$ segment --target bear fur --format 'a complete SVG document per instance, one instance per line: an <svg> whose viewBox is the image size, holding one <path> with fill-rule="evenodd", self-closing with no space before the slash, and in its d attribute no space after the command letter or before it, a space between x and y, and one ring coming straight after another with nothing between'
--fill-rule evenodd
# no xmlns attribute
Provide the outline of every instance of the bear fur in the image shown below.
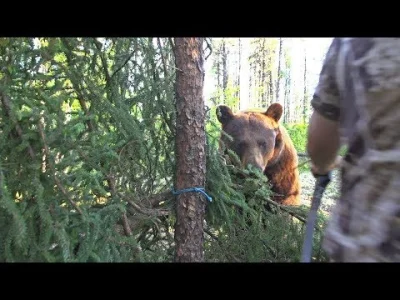
<svg viewBox="0 0 400 300"><path fill-rule="evenodd" d="M220 142L227 148L235 152L241 160L242 168L250 164L259 169L266 175L271 185L271 189L274 193L272 200L283 205L300 205L300 184L298 166L298 155L291 139L286 130L279 122L283 112L282 106L278 103L272 103L266 111L256 110L248 110L235 113L226 105L219 105L217 108L217 117L222 126L223 131L233 138L232 141L223 134L220 136Z"/></svg>

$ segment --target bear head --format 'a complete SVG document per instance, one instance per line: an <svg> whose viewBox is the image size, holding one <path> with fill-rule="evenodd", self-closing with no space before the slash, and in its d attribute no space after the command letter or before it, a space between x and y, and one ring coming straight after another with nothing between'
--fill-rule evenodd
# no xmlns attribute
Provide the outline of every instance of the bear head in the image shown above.
<svg viewBox="0 0 400 300"><path fill-rule="evenodd" d="M282 106L278 103L272 103L266 111L252 110L242 111L235 113L226 105L219 105L217 108L217 117L222 126L222 130L232 138L222 135L220 140L226 148L235 152L241 160L242 167L247 167L249 164L263 172L267 166L270 166L277 162L283 147L281 131L279 123L283 110Z"/></svg>

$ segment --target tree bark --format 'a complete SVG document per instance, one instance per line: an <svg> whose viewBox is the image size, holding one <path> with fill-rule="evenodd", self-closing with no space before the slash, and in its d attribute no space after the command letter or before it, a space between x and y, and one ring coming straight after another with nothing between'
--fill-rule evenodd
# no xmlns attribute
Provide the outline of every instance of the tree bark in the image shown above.
<svg viewBox="0 0 400 300"><path fill-rule="evenodd" d="M176 160L177 164L176 175L176 190L205 186L206 163L205 146L205 112L203 95L204 77L204 57L202 47L203 38L175 38L175 47L174 51L176 68L176 108L177 112L176 129ZM203 228L206 200L201 193L189 192L176 195L176 210L177 218L175 226L175 262L200 262L204 261L203 245L204 241Z"/></svg>

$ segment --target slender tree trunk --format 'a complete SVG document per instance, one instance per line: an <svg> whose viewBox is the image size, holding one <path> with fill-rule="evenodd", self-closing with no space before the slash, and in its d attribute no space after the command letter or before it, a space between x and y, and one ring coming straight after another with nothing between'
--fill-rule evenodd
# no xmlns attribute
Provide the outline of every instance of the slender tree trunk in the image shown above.
<svg viewBox="0 0 400 300"><path fill-rule="evenodd" d="M262 88L264 83L263 82L263 72L262 67L263 69L262 60L262 55L264 55L261 50L260 47L261 41L258 42L260 43L259 46L257 56L258 74L258 81L257 88L258 92L257 93L258 99L258 103L257 107L261 107L264 105L263 98L263 90Z"/></svg>
<svg viewBox="0 0 400 300"><path fill-rule="evenodd" d="M275 101L278 102L279 102L280 83L281 74L281 68L282 50L282 38L279 38L279 48L278 65L277 75L276 92L276 97Z"/></svg>
<svg viewBox="0 0 400 300"><path fill-rule="evenodd" d="M307 93L307 55L306 50L305 48L304 57L304 86L303 105L303 122L307 122L307 104L308 100Z"/></svg>
<svg viewBox="0 0 400 300"><path fill-rule="evenodd" d="M224 41L223 39L221 48L222 56L222 60L223 76L222 80L223 88L224 102L225 104L226 96L226 92L228 84L228 79L227 60L227 52L225 40Z"/></svg>
<svg viewBox="0 0 400 300"><path fill-rule="evenodd" d="M238 89L237 93L237 97L240 99L240 87L241 69L241 47L242 47L241 43L241 39L239 37L238 44L238 74L237 85ZM239 110L240 108L240 102L242 102L239 99Z"/></svg>
<svg viewBox="0 0 400 300"><path fill-rule="evenodd" d="M291 88L291 84L290 69L287 69L287 76L285 82L285 112L286 110L285 117L285 121L286 123L290 123L291 121L291 113L290 100Z"/></svg>
<svg viewBox="0 0 400 300"><path fill-rule="evenodd" d="M176 190L205 186L206 163L205 146L205 111L203 95L204 79L204 57L202 45L203 38L175 38L175 47L174 51L176 68L176 110L177 114L176 127L176 159L177 163L176 176ZM189 192L176 195L176 210L177 218L175 226L175 239L176 247L175 262L200 262L204 260L203 246L204 241L203 228L206 200L201 193Z"/></svg>
<svg viewBox="0 0 400 300"><path fill-rule="evenodd" d="M249 64L250 65L249 68L249 81L248 98L249 96L248 102L249 104L247 105L252 105L253 102L252 97L252 89L254 84L253 81L254 81L253 79L252 66L253 68L252 63L251 61Z"/></svg>
<svg viewBox="0 0 400 300"><path fill-rule="evenodd" d="M292 113L291 96L291 88L292 84L291 79L291 58L289 54L289 49L285 49L284 46L282 50L283 53L285 73L285 91L284 95L285 101L285 115L284 117L285 123L290 123L292 120Z"/></svg>
<svg viewBox="0 0 400 300"><path fill-rule="evenodd" d="M217 56L217 67L216 65L217 71L217 87L219 88L221 85L221 66L220 68L221 62L220 64L221 58L221 54L219 50L216 54Z"/></svg>
<svg viewBox="0 0 400 300"><path fill-rule="evenodd" d="M260 96L261 94L261 102L263 106L269 104L265 103L267 102L268 95L268 91L265 87L267 86L266 79L266 56L269 56L269 53L266 53L265 40L265 38L263 38L261 44L261 52L260 50L259 54L261 57L261 68L260 72L261 74L260 83L259 87L261 91Z"/></svg>
<svg viewBox="0 0 400 300"><path fill-rule="evenodd" d="M272 65L272 57L273 53L272 52L269 56L268 65L269 63L269 73L268 71L269 77L269 94L268 101L267 105L269 106L272 102L275 102L273 98L274 93L273 86L274 80L273 82Z"/></svg>

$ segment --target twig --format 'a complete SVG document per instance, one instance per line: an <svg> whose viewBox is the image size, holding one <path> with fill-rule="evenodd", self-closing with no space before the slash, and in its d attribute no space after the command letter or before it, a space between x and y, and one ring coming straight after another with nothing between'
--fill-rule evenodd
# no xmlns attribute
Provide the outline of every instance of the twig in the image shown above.
<svg viewBox="0 0 400 300"><path fill-rule="evenodd" d="M66 75L70 75L69 78L71 81L72 86L75 91L77 95L77 98L83 111L85 115L85 116L90 117L91 115L89 110L84 100L85 99L84 94L80 86L78 81L74 80L75 76L70 76L72 75L76 75L71 71L69 70L75 70L75 68L69 68L64 65L65 64L60 64L54 60L54 58L45 51L42 52L46 55L47 55L47 59L51 61L53 64L58 66L64 71ZM63 52L66 56L68 64L71 65L72 60L71 53L72 55L72 50L71 46L65 38L60 39L65 47L68 51ZM89 120L86 120L86 126L88 127L89 131L93 131L94 127L91 119L87 119Z"/></svg>
<svg viewBox="0 0 400 300"><path fill-rule="evenodd" d="M115 75L117 73L129 62L134 54L135 54L136 50L135 48L128 56L128 57L121 66L120 66L115 70L111 76L112 79Z"/></svg>
<svg viewBox="0 0 400 300"><path fill-rule="evenodd" d="M168 38L170 44L173 51L175 51L175 46L174 42L172 38Z"/></svg>
<svg viewBox="0 0 400 300"><path fill-rule="evenodd" d="M107 62L101 50L102 45L103 44L95 39L97 38L92 38L92 40L94 44L98 51L98 54L101 60L102 64L102 65L106 79L107 85L110 89L111 87L111 77L107 68Z"/></svg>
<svg viewBox="0 0 400 300"><path fill-rule="evenodd" d="M167 75L168 74L165 60L162 49L160 38L157 38L157 42L159 49L161 57L162 62L165 75L166 77Z"/></svg>
<svg viewBox="0 0 400 300"><path fill-rule="evenodd" d="M307 220L301 216L292 211L285 206L282 205L274 201L267 198L263 198L266 202L278 208L296 218L302 222L306 224ZM235 206L241 208L240 206L235 203L231 203ZM244 176L248 176L248 174L243 173ZM241 188L241 186L237 185L235 185L239 188ZM319 229L316 224L315 227L316 228L319 230ZM266 215L266 212L265 213Z"/></svg>
<svg viewBox="0 0 400 300"><path fill-rule="evenodd" d="M2 188L4 180L4 176L1 164L0 166L0 198L4 197L3 196L3 190Z"/></svg>
<svg viewBox="0 0 400 300"><path fill-rule="evenodd" d="M215 235L210 231L206 228L204 228L204 232L208 234L211 238L220 243L220 242L217 236Z"/></svg>
<svg viewBox="0 0 400 300"><path fill-rule="evenodd" d="M216 236L206 228L203 228L204 232L208 234L211 238L215 240L222 249L224 249L222 242L219 240L217 236ZM231 259L236 262L240 262L242 261L233 255L227 252L226 251L225 256L229 259Z"/></svg>
<svg viewBox="0 0 400 300"><path fill-rule="evenodd" d="M277 204L276 206L280 209L281 209L286 212L292 216L296 218L304 223L308 222L307 221L306 219L291 211L287 209L287 208L276 203ZM269 199L265 199L267 200L267 202L271 203Z"/></svg>
<svg viewBox="0 0 400 300"><path fill-rule="evenodd" d="M158 216L156 217L166 216L171 213L171 209L167 208L163 209L156 208L162 201L166 201L173 196L171 192L167 191L169 192L165 192L152 196L154 197L146 198L136 203L119 193L118 194L119 197L127 202L135 211L127 210L135 215L132 216L126 215L126 220L130 225L130 229L133 231L140 223L137 217L135 217L136 211L146 216ZM139 204L146 204L152 208L145 207ZM121 221L124 222L124 220Z"/></svg>
<svg viewBox="0 0 400 300"><path fill-rule="evenodd" d="M308 157L310 156L306 153L297 153L297 156L302 157Z"/></svg>
<svg viewBox="0 0 400 300"><path fill-rule="evenodd" d="M131 206L139 212L145 215L152 216L165 216L170 214L170 211L167 209L159 210L161 209L151 209L142 207L139 205L128 199L125 199ZM122 199L123 197L123 196L119 194L121 197Z"/></svg>
<svg viewBox="0 0 400 300"><path fill-rule="evenodd" d="M207 48L211 51L210 52L207 56L206 58L205 56L205 60L206 60L211 56L212 52L212 48L210 44L207 39L206 37L205 39L204 39L207 45L206 50Z"/></svg>
<svg viewBox="0 0 400 300"><path fill-rule="evenodd" d="M50 168L57 186L68 200L73 207L78 211L78 213L82 215L82 211L81 210L77 205L69 196L67 192L56 175L56 171L53 164L50 159L50 152L47 145L43 128L43 125L41 124L41 120L39 120L38 125L39 133L42 140L45 153L47 158L46 159L48 164Z"/></svg>
<svg viewBox="0 0 400 300"><path fill-rule="evenodd" d="M292 211L286 207L273 201L269 199L265 199L267 202L273 205L286 212L290 215L296 218L300 221L306 224L307 222L307 220L301 216ZM318 226L318 224L315 224L314 228L319 231L321 230Z"/></svg>
<svg viewBox="0 0 400 300"><path fill-rule="evenodd" d="M122 215L122 223L125 235L128 236L132 236L132 230L129 224L129 223L126 212L125 211ZM114 198L117 194L115 188L115 182L114 178L112 174L110 174L106 176L106 179L111 191L111 197Z"/></svg>
<svg viewBox="0 0 400 300"><path fill-rule="evenodd" d="M128 236L132 236L132 229L130 227L126 213L124 213L122 217L122 222L125 234Z"/></svg>
<svg viewBox="0 0 400 300"><path fill-rule="evenodd" d="M267 249L272 256L272 257L276 258L277 256L277 254L272 247L268 245L265 241L266 240L264 240L260 238L260 239L263 244Z"/></svg>
<svg viewBox="0 0 400 300"><path fill-rule="evenodd" d="M302 166L312 161L310 160L312 159L310 159L306 160L306 161L302 163L297 165L294 169L300 168Z"/></svg>

